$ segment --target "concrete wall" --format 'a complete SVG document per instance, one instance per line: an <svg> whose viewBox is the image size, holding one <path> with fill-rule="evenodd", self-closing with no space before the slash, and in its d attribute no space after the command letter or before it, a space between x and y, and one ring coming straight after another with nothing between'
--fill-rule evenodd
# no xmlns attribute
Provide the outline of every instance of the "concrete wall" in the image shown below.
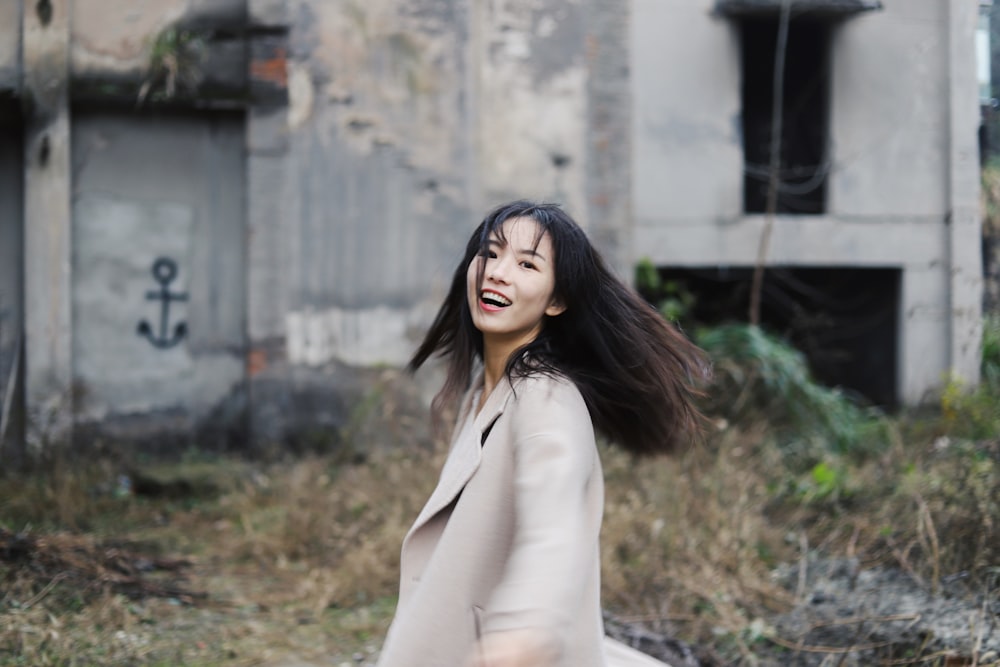
<svg viewBox="0 0 1000 667"><path fill-rule="evenodd" d="M22 18L21 87L19 91L24 109L24 156L23 167L24 303L26 442L34 451L41 451L72 440L72 319L70 294L72 239L71 201L69 64L71 9L71 0L52 0L45 3L25 3Z"/></svg>
<svg viewBox="0 0 1000 667"><path fill-rule="evenodd" d="M415 3L411 11L399 11L393 2L357 4L301 3L291 18L286 160L287 185L283 192L284 247L274 263L285 268L279 299L268 312L260 308L251 329L256 336L284 338L290 361L314 366L337 360L352 363L400 363L413 345L404 334L427 316L450 273L452 260L475 221L467 173L472 173L467 128L463 128L464 16L430 3Z"/></svg>
<svg viewBox="0 0 1000 667"><path fill-rule="evenodd" d="M75 113L72 150L74 155L73 254L73 368L77 424L99 422L129 424L133 436L143 431L127 418L142 414L151 425L167 414L179 433L191 434L199 422L224 405L237 412L243 402L245 304L243 300L245 267L243 250L244 200L242 114L141 115L96 111ZM161 289L184 299L171 302L164 314ZM162 259L170 261L154 275L156 262Z"/></svg>
<svg viewBox="0 0 1000 667"><path fill-rule="evenodd" d="M145 75L149 64L151 51L164 30L172 26L193 27L228 25L234 26L242 23L246 15L246 0L139 0L132 2L122 2L118 0L72 0L72 36L71 67L78 78L87 79L97 72L105 79L126 78Z"/></svg>
<svg viewBox="0 0 1000 667"><path fill-rule="evenodd" d="M947 208L949 127L947 105L940 104L949 92L949 22L945 5L935 0L914 0L848 19L833 30L830 134L834 151L827 210L830 218L934 219L939 223ZM741 132L739 38L738 23L712 13L713 0L636 0L633 15L633 56L635 177L633 181L637 227L703 226L703 220L738 223L742 218L743 157ZM700 255L711 256L717 248L706 242ZM686 250L664 252L696 261ZM752 258L755 246L743 251Z"/></svg>
<svg viewBox="0 0 1000 667"><path fill-rule="evenodd" d="M974 78L974 3L942 3L937 0L911 0L845 20L833 29L830 137L833 164L828 177L828 205L824 216L777 216L766 257L771 265L896 267L903 270L898 383L904 402L920 402L952 373L973 383L978 376L977 311L981 282L976 256L969 245L979 242L975 223L964 224L957 238L949 224L954 213L976 207L978 176L968 167L978 122L975 112L976 92ZM752 266L756 261L766 218L742 213L743 161L741 129L739 39L737 22L712 13L712 0L634 0L632 24L634 210L633 255L667 266ZM956 270L964 276L958 283L951 278ZM957 100L957 108L941 100Z"/></svg>
<svg viewBox="0 0 1000 667"><path fill-rule="evenodd" d="M72 370L76 421L84 425L119 423L114 433L136 429L134 415L161 416L182 431L238 395L244 369L248 377L252 429L266 440L279 440L305 419L330 424L344 417L344 405L333 395L353 382L349 368L405 362L438 306L466 238L488 208L515 196L561 201L607 245L613 262L627 249L628 171L619 168L629 146L620 129L626 119L627 13L598 1L520 0L486 4L438 0L350 2L259 0L176 0L130 3L113 0L77 0L69 4L69 68L76 106L72 136L73 187ZM135 333L138 302L153 284L149 265L158 256L179 257L175 289L188 292L189 301L172 304L171 314L189 324L189 336L175 348L159 351ZM203 230L210 194L197 185L222 169L246 178L244 211L233 204L216 239ZM212 123L200 109L235 106L245 109L245 130L239 140L203 131ZM157 64L165 48L185 63L175 75ZM135 108L186 109L179 118L135 113ZM207 325L227 330L201 348ZM596 82L589 72L599 66L612 74ZM246 154L224 159L242 139ZM210 155L216 164L187 160L190 155ZM294 406L310 404L318 414L300 414ZM232 54L245 53L241 73ZM272 86L266 96L256 94L262 83ZM207 266L204 252L224 266ZM600 190L588 198L588 183Z"/></svg>
<svg viewBox="0 0 1000 667"><path fill-rule="evenodd" d="M337 360L355 363L400 363L411 353L415 335L436 307L467 235L489 207L516 196L562 201L587 224L589 211L584 190L587 173L587 63L584 58L585 28L582 5L575 2L405 3L384 0L365 3L299 2L290 13L289 100L282 193L287 234L271 261L296 268L279 279L284 287L268 289L276 298L271 308L252 309L252 338L285 338L287 355L293 362L315 365Z"/></svg>
<svg viewBox="0 0 1000 667"><path fill-rule="evenodd" d="M742 146L740 134L740 82L738 36L734 24L710 14L715 0L637 0L633 3L631 55L633 175L632 186L635 233L633 248L646 249L646 230L668 232L667 227L690 225L705 228L706 222L731 221L740 215L742 204ZM669 241L649 249L657 262L674 263L689 255L687 248L671 250ZM706 242L701 253L710 255L719 248ZM670 236L677 241L684 235L670 230Z"/></svg>
<svg viewBox="0 0 1000 667"><path fill-rule="evenodd" d="M305 430L335 431L344 423L371 367L398 366L408 358L440 301L461 248L486 209L515 196L564 202L625 276L640 256L665 266L752 265L764 218L743 215L739 31L732 21L713 15L714 0L496 0L365 0L58 0L56 22L43 26L32 2L4 3L0 10L0 90L22 102L39 93L45 114L27 104L24 156L3 158L23 162L24 214L25 239L25 327L29 332L28 402L70 400L74 418L87 434L132 435L147 427L191 434L216 417L264 442L282 442ZM834 33L831 127L834 161L826 215L777 219L768 261L776 264L893 267L903 269L901 387L916 401L950 369L967 370L975 335L967 297L976 291L974 280L954 270L969 257L968 206L977 186L964 137L968 121L964 101L967 9L937 0L911 0L845 21ZM136 328L144 319L159 333L152 264L159 256L174 259L179 270L169 289L188 293L188 301L171 303L171 323L186 322L187 334L177 346L158 350ZM176 73L163 65L165 52L184 63ZM0 232L19 244L9 222ZM45 80L60 84L47 100ZM0 286L16 281L8 267Z"/></svg>
<svg viewBox="0 0 1000 667"><path fill-rule="evenodd" d="M892 3L883 11L866 14L846 22L834 32L831 133L835 149L833 170L830 177L829 210L833 216L870 217L921 220L940 224L948 208L948 154L951 141L947 105L940 103L949 95L949 18L946 4L936 0L914 0L904 3Z"/></svg>
<svg viewBox="0 0 1000 667"><path fill-rule="evenodd" d="M21 22L21 4L17 2L0 3L0 26L8 26L2 32L4 38L0 40L0 91L11 91L19 89L20 85L21 33L19 29Z"/></svg>
<svg viewBox="0 0 1000 667"><path fill-rule="evenodd" d="M340 365L400 365L408 359L439 304L469 234L489 207L516 196L563 202L587 225L592 208L604 214L594 229L616 245L625 227L627 187L609 178L604 196L592 203L585 194L590 154L619 149L592 145L587 123L609 123L626 111L623 107L594 120L588 100L613 88L592 87L588 69L623 55L625 46L586 58L587 35L621 36L622 22L588 22L585 3L527 0L492 3L375 0L371 2L265 3L251 8L251 23L288 26L287 108L250 113L248 126L249 244L248 326L253 403L288 406L286 410L253 411L254 431L267 440L279 438L287 420L298 420L292 403L314 404L302 394L289 402L287 388L308 386L311 395L326 395L345 374ZM326 411L320 421L337 419Z"/></svg>

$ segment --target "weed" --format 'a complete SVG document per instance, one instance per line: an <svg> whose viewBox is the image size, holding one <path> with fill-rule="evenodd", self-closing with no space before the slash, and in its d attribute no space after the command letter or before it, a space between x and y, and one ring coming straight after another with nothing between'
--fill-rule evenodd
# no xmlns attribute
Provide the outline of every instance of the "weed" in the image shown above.
<svg viewBox="0 0 1000 667"><path fill-rule="evenodd" d="M820 385L811 378L804 355L790 345L752 325L731 324L697 331L695 339L713 359L715 379L710 392L710 411L737 422L749 422L764 418L779 435L789 454L798 459L801 467L806 470L816 464L826 452L868 454L886 441L886 423L878 410L862 408L840 391Z"/></svg>
<svg viewBox="0 0 1000 667"><path fill-rule="evenodd" d="M201 81L204 75L201 69L206 40L203 35L193 30L170 26L156 35L150 47L146 78L140 88L137 98L138 107L151 95L167 100L173 99L180 88L194 89Z"/></svg>
<svg viewBox="0 0 1000 667"><path fill-rule="evenodd" d="M980 383L974 389L957 379L950 380L941 394L941 411L948 431L952 436L974 439L986 439L1000 436L1000 313L986 316L983 322L982 353L980 369Z"/></svg>
<svg viewBox="0 0 1000 667"><path fill-rule="evenodd" d="M695 296L678 281L663 280L655 266L647 259L642 259L636 266L636 285L638 290L656 304L657 309L666 320L677 323L686 318L689 314L695 302Z"/></svg>
<svg viewBox="0 0 1000 667"><path fill-rule="evenodd" d="M996 597L1000 548L1000 440L947 436L963 425L943 420L918 428L841 405L836 393L816 395L798 354L758 331L735 331L713 354L723 378L712 396L731 421L700 446L675 457L639 460L601 444L607 502L601 542L603 599L610 613L696 645L705 665L768 664L757 655L780 655L780 647L769 647L772 617L791 609L800 598L774 578L773 567L819 554L856 559L864 566L891 565L933 590L947 581L967 582L970 591ZM336 664L377 651L395 606L401 537L434 487L444 451L414 444L414 423L428 420L409 403L369 397L358 409L347 432L349 451L365 450L363 465L329 451L268 464L189 454L176 466L144 467L143 475L160 480L212 478L214 492L189 499L116 493L121 461L64 462L33 476L1 475L0 526L43 533L90 530L95 538L139 541L157 554L178 554L195 560L188 588L210 592L210 603L185 607L165 599L130 599L113 591L83 597L65 582L40 579L0 559L0 665L119 664L254 665L315 659ZM861 457L856 450L880 428L886 429L885 443ZM891 647L885 653L901 660L906 647ZM372 423L388 419L393 426L378 431ZM818 414L834 405L833 416Z"/></svg>

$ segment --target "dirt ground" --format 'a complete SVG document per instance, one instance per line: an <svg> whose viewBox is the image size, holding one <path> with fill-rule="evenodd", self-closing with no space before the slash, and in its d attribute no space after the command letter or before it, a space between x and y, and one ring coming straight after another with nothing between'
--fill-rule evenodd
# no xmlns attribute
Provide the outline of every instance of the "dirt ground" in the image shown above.
<svg viewBox="0 0 1000 667"><path fill-rule="evenodd" d="M223 562L210 558L194 562L182 578L186 590L206 593L206 597L185 604L174 597L148 597L127 601L115 595L105 599L100 612L117 626L94 632L93 619L49 616L46 628L30 632L65 635L82 660L68 663L34 649L26 652L40 662L23 662L9 644L0 651L0 664L203 665L251 665L266 667L374 666L380 641L395 602L390 598L346 609L316 609L305 590L321 584L319 575L291 567L264 568ZM801 602L792 611L763 620L750 664L799 666L900 664L893 661L922 652L928 665L1000 665L1000 604L964 587L958 578L936 594L929 593L904 572L890 569L862 570L854 560L808 562L804 580L800 578L800 565L780 567L775 573L791 590L805 582ZM622 622L608 617L609 633L679 667L700 665L692 647L650 629L647 624ZM29 604L20 613L7 613L5 622L25 621L25 631L33 620ZM794 637L799 641L774 642L775 636Z"/></svg>
<svg viewBox="0 0 1000 667"><path fill-rule="evenodd" d="M76 534L54 534L16 555L11 532L0 543L0 572L10 584L0 596L0 665L156 665L293 667L373 665L396 601L390 595L372 599L358 593L350 605L336 592L346 585L325 565L270 552L259 520L244 509L234 513L225 508L232 501L224 494L212 500L199 502L131 497L122 501L140 509L114 541L103 541ZM704 646L688 646L655 623L608 614L608 633L678 667L727 664L809 666L829 665L856 666L881 664L1000 665L1000 598L996 590L971 589L962 573L944 579L935 591L916 573L899 568L865 567L856 558L825 559L809 551L810 558L776 566L770 576L795 602L790 608L753 619L741 637L748 649L739 659L714 660Z"/></svg>
<svg viewBox="0 0 1000 667"><path fill-rule="evenodd" d="M1000 667L1000 562L996 562L1000 499L1000 440L895 446L855 464L830 458L823 477L783 467L787 457L761 430L727 429L711 445L685 456L642 463L614 450L601 450L607 490L602 555L608 633L678 667L866 665ZM372 666L394 610L400 539L433 487L444 452L410 447L361 461L319 454L273 463L212 458L125 468L120 461L63 465L42 475L4 477L0 497L0 576L0 667L65 667L89 665L223 667Z"/></svg>

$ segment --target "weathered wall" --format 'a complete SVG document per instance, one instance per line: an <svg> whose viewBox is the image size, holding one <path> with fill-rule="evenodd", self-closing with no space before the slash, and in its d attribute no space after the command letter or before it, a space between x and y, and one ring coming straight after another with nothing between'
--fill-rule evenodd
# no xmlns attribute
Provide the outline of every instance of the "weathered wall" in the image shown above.
<svg viewBox="0 0 1000 667"><path fill-rule="evenodd" d="M492 202L522 196L560 200L580 216L586 227L585 173L587 64L585 56L586 16L583 2L504 0L493 3L470 3L474 35L472 61L476 99L478 165L484 197Z"/></svg>
<svg viewBox="0 0 1000 667"><path fill-rule="evenodd" d="M26 4L22 17L22 105L26 110L24 118L23 206L24 274L25 399L28 413L26 439L33 448L40 449L69 441L72 436L72 319L70 299L71 263L71 209L69 60L71 0L52 0L46 3Z"/></svg>
<svg viewBox="0 0 1000 667"><path fill-rule="evenodd" d="M585 191L587 198L588 234L624 279L630 279L633 271L630 244L630 234L632 223L632 182L633 176L631 132L632 89L630 85L630 31L631 3L600 0L585 0L585 13L587 24L585 54L588 68L587 112L587 152L584 160L587 172Z"/></svg>
<svg viewBox="0 0 1000 667"><path fill-rule="evenodd" d="M970 167L976 130L973 35L976 6L932 0L912 0L846 20L833 29L830 128L832 163L829 174L827 212L816 216L777 216L766 259L773 265L898 267L903 270L898 382L904 402L919 402L952 372L973 382L977 375L977 303L982 284L972 245L978 243L978 227L964 213L976 205L977 174ZM713 1L634 1L632 47L634 209L633 255L667 266L753 266L756 260L765 216L742 214L743 160L740 113L739 33L735 22L712 14ZM963 212L960 231L949 225L955 211Z"/></svg>
<svg viewBox="0 0 1000 667"><path fill-rule="evenodd" d="M436 307L467 235L488 207L517 196L562 201L586 224L589 210L584 190L587 173L587 70L583 8L580 3L529 1L484 4L459 2L364 3L301 2L290 6L291 36L285 210L289 230L280 260L296 267L278 296L285 305L258 311L250 327L255 335L286 337L286 352L294 362L316 365L335 359L355 363L402 362L411 351L414 337Z"/></svg>
<svg viewBox="0 0 1000 667"><path fill-rule="evenodd" d="M833 32L830 136L834 153L829 182L828 215L839 218L890 217L901 219L940 219L946 210L949 133L947 104L949 67L949 23L945 4L935 0L913 0L843 21ZM692 218L699 227L704 220L735 222L742 217L743 157L740 118L739 30L735 21L711 14L714 0L636 0L633 15L633 57L635 174L634 183L637 226L684 226ZM706 243L704 253L711 254L715 248Z"/></svg>
<svg viewBox="0 0 1000 667"><path fill-rule="evenodd" d="M251 114L248 131L250 192L265 192L251 208L249 314L251 391L256 404L284 405L289 384L322 395L346 379L342 365L401 364L408 358L441 301L467 237L488 208L514 196L561 201L587 225L591 208L585 193L588 155L595 148L587 142L589 68L605 56L595 54L588 64L585 50L588 27L583 3L534 0L494 3L421 0L402 4L392 0L334 3L316 1L251 7L251 20L288 25L287 109ZM620 180L597 202L609 215L599 225L605 238L619 244L626 208ZM272 440L284 429L285 412L269 411L265 419L254 413L255 431ZM279 211L268 200L281 202Z"/></svg>
<svg viewBox="0 0 1000 667"><path fill-rule="evenodd" d="M21 24L21 2L6 2L0 4L0 93L19 90L20 84L21 32L19 28Z"/></svg>
<svg viewBox="0 0 1000 667"><path fill-rule="evenodd" d="M910 0L848 21L834 32L831 131L835 151L829 184L829 213L850 217L875 216L940 222L947 208L949 131L947 98L949 94L949 25L947 5L936 0Z"/></svg>
<svg viewBox="0 0 1000 667"><path fill-rule="evenodd" d="M364 364L402 362L413 343L404 334L427 316L450 275L452 262L474 220L466 176L470 171L467 136L463 131L463 15L452 8L437 9L439 3L410 3L404 11L391 1L360 4L300 3L293 13L290 39L287 174L283 215L287 231L281 262L294 270L285 272L282 299L262 334L285 337L287 357L295 363L318 365L334 360Z"/></svg>
<svg viewBox="0 0 1000 667"><path fill-rule="evenodd" d="M691 224L704 228L706 221L732 220L740 215L742 204L742 146L740 134L740 83L738 35L732 23L710 15L715 0L634 0L632 16L631 81L634 101L632 115L633 173L632 189L636 231L646 228L667 231L665 227ZM684 256L684 252L659 251L669 252L671 260ZM643 248L645 244L637 236L635 248ZM706 244L703 252L710 254L716 249ZM684 236L671 230L670 237Z"/></svg>
<svg viewBox="0 0 1000 667"><path fill-rule="evenodd" d="M831 135L835 142L834 164L829 181L829 209L831 214L858 220L855 245L886 245L885 264L904 267L901 298L900 383L909 402L921 401L926 390L943 384L952 361L947 343L949 319L947 231L950 137L947 106L939 103L949 95L948 17L945 5L931 0L896 5L846 24L834 34L834 54ZM885 50L878 52L872 46L882 43Z"/></svg>
<svg viewBox="0 0 1000 667"><path fill-rule="evenodd" d="M75 113L73 134L74 176L73 238L74 384L78 424L103 421L106 428L128 425L135 437L144 430L125 418L142 414L151 428L164 430L164 415L181 435L189 435L210 412L226 404L234 412L243 401L244 298L244 252L243 123L241 114L141 115L96 111ZM163 290L177 298L163 311Z"/></svg>
<svg viewBox="0 0 1000 667"><path fill-rule="evenodd" d="M266 443L343 428L356 397L370 390L369 366L400 365L409 356L440 301L466 238L488 207L521 196L563 202L625 275L640 256L668 266L752 265L764 219L743 214L738 31L733 22L713 15L714 0L497 0L365 0L59 0L73 15L49 28L22 14L23 1L0 6L0 87L19 97L21 80L37 88L43 72L18 69L54 52L75 106L55 98L56 115L27 119L25 169L26 212L28 309L67 346L70 363L55 353L57 371L71 370L77 419L88 427L115 422L116 433L137 432L143 422L190 433L202 418L220 414ZM947 228L949 215L966 222L969 197L965 107L940 101L963 98L965 10L931 0L912 0L846 21L834 32L831 131L834 159L826 215L777 219L769 259L776 264L903 268L902 384L914 401L961 357L976 336L955 323L975 285L948 272L968 256L967 224ZM159 334L151 264L159 256L175 258L179 270L169 289L188 293L188 301L171 304L171 322L185 321L188 334L177 347L156 350L136 328L143 318ZM70 193L73 213L56 219L55 237L40 236L46 192ZM56 166L39 169L43 134L54 129ZM31 309L51 292L71 311ZM65 253L71 238L72 261L46 263L47 252ZM184 66L172 73L163 56L180 57Z"/></svg>
<svg viewBox="0 0 1000 667"><path fill-rule="evenodd" d="M246 15L246 0L137 0L131 3L118 0L74 0L72 4L72 41L71 64L74 75L87 80L97 73L106 80L127 79L145 75L152 51L164 30L172 26L193 27L242 26Z"/></svg>
<svg viewBox="0 0 1000 667"><path fill-rule="evenodd" d="M281 439L306 420L332 425L350 411L338 395L362 391L349 368L405 362L442 298L466 238L488 207L515 196L561 201L607 246L612 262L624 254L628 225L628 170L618 168L629 146L622 132L627 115L627 11L600 1L516 0L486 5L453 0L338 2L315 0L175 0L124 4L116 0L79 0L73 4L70 69L84 127L74 131L74 182L84 189L74 202L74 321L73 352L77 418L90 424L134 414L177 414L181 424L227 402L243 368L249 378L250 426L265 441ZM193 347L204 330L196 315L203 283L180 269L175 285L191 297L171 310L188 321L190 335L180 346L156 352L123 323L133 318L137 285L148 283L154 244L198 267L198 196L179 181L207 174L192 165L184 176L162 176L154 165L221 148L181 123L134 115L134 107L187 109L184 123L198 125L201 108L234 105L246 108L244 246L219 244L218 258L245 257L243 284L215 284L211 293L245 300L245 311L215 313L245 335L217 357L225 370L213 370ZM171 80L156 63L169 48L186 63ZM232 65L238 48L245 48L246 82ZM260 81L273 86L266 100L254 94ZM589 73L600 66L607 75L596 82ZM160 155L149 164L136 154ZM181 43L172 29L189 31Z"/></svg>

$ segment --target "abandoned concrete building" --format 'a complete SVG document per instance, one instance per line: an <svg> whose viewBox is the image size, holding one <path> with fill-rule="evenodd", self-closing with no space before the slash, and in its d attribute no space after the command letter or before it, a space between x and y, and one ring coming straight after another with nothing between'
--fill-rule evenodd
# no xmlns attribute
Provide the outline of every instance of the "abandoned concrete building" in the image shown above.
<svg viewBox="0 0 1000 667"><path fill-rule="evenodd" d="M357 395L357 369L402 365L436 308L466 234L489 207L513 197L563 202L624 276L645 258L694 293L699 317L707 321L745 318L749 276L759 259L767 265L762 321L802 343L818 375L888 406L926 401L950 376L976 382L981 318L978 124L975 34L980 8L975 0L406 0L10 0L0 3L0 435L8 453L69 438L139 439L215 437L277 442L340 425ZM768 202L770 165L779 164L775 201ZM786 61L778 87L774 64L779 51ZM771 126L780 107L779 143Z"/></svg>

